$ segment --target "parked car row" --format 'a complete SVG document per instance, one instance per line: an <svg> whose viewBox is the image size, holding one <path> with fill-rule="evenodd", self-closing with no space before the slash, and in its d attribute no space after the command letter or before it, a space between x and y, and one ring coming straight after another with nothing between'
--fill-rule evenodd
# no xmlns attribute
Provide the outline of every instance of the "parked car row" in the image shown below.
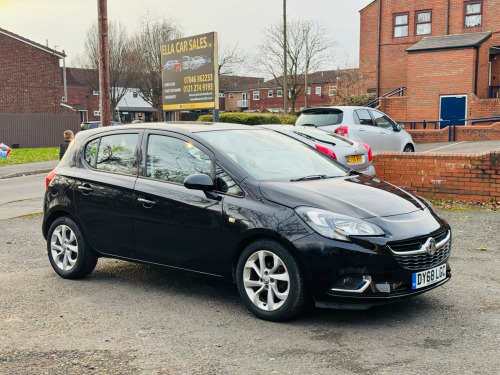
<svg viewBox="0 0 500 375"><path fill-rule="evenodd" d="M427 201L371 176L358 173L334 160L332 155L316 146L331 147L337 159L353 156L366 157L366 148L344 138L332 137L334 146L328 136L316 138L316 128L298 126L294 131L228 124L179 123L103 127L78 133L60 163L47 177L42 232L47 241L48 258L55 272L63 278L74 279L85 277L94 270L99 257L108 257L193 271L235 283L245 306L257 317L268 320L281 321L297 316L313 301L316 306L338 308L367 308L374 305L397 301L426 292L447 282L452 275L448 261L451 249L451 229Z"/></svg>
<svg viewBox="0 0 500 375"><path fill-rule="evenodd" d="M415 145L410 134L403 130L403 124L399 124L382 112L368 107L344 106L338 106L334 107L328 107L308 108L302 111L296 122L295 126L314 126L321 130L334 133L355 141L370 144L373 154L386 151L407 152L415 152Z"/></svg>

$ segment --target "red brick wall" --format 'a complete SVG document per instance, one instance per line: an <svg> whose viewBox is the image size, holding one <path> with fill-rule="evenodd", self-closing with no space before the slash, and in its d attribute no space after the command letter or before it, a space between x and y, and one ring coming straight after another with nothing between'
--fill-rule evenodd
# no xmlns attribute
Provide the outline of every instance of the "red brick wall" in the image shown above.
<svg viewBox="0 0 500 375"><path fill-rule="evenodd" d="M87 108L88 112L88 120L91 121L100 120L100 116L94 116L94 111L99 111L99 95L93 95L93 90L88 86L76 86L67 86L68 100L67 98L68 103L75 104L82 104Z"/></svg>
<svg viewBox="0 0 500 375"><path fill-rule="evenodd" d="M377 177L398 186L402 187L411 192L425 197L446 198L454 198L469 201L486 201L490 199L500 200L500 150L479 154L419 154L417 158L413 153L381 153L374 155L374 165L377 173Z"/></svg>
<svg viewBox="0 0 500 375"><path fill-rule="evenodd" d="M378 1L370 4L361 11L360 12L360 25L361 29L360 36L360 50L359 65L360 71L363 75L363 92L367 92L368 89L373 89L377 87L377 71L378 37Z"/></svg>
<svg viewBox="0 0 500 375"><path fill-rule="evenodd" d="M500 116L500 98L492 99L480 99L474 95L469 96L468 114L468 118L490 117L493 116Z"/></svg>
<svg viewBox="0 0 500 375"><path fill-rule="evenodd" d="M466 94L474 91L475 63L475 49L469 49L467 50L452 50L411 54L408 64L408 86L407 95L409 96L408 107L408 119L412 121L435 120L439 120L439 104L441 95L445 95Z"/></svg>
<svg viewBox="0 0 500 375"><path fill-rule="evenodd" d="M474 28L465 28L464 19L464 1L458 1L454 0L450 2L450 34L459 34L473 32L498 31L500 27L500 12L498 11L500 8L500 0L483 0L483 5L482 26ZM445 0L441 2L446 2Z"/></svg>
<svg viewBox="0 0 500 375"><path fill-rule="evenodd" d="M455 127L455 141L471 141L494 140L500 140L500 122L490 125L459 126ZM440 130L428 129L425 130L421 129L410 130L412 129L404 129L409 133L410 133L415 143L423 143L446 142L450 141L450 131L448 127Z"/></svg>
<svg viewBox="0 0 500 375"><path fill-rule="evenodd" d="M63 89L60 78L59 57L2 34L0 34L0 80L2 89L0 91L0 112L9 113L71 113L71 110L64 108L59 104L63 94Z"/></svg>
<svg viewBox="0 0 500 375"><path fill-rule="evenodd" d="M399 122L404 121L408 121L408 97L401 97L397 96L395 97L381 98L378 109L387 114L394 120Z"/></svg>

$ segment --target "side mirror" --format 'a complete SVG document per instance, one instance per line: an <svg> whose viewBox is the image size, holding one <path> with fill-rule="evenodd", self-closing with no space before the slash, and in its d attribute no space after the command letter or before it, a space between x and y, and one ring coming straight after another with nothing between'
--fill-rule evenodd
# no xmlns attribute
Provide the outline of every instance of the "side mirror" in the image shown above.
<svg viewBox="0 0 500 375"><path fill-rule="evenodd" d="M400 123L397 123L397 124L394 130L397 132L399 132L404 129L404 124Z"/></svg>
<svg viewBox="0 0 500 375"><path fill-rule="evenodd" d="M202 174L195 174L188 176L184 181L184 186L189 189L195 190L210 191L214 190L214 183L212 179L208 175Z"/></svg>

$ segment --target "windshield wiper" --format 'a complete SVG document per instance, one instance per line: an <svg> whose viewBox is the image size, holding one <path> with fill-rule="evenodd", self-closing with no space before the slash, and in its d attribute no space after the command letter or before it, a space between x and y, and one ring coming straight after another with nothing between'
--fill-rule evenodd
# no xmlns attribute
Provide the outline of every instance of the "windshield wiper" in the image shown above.
<svg viewBox="0 0 500 375"><path fill-rule="evenodd" d="M320 174L316 175L312 175L306 176L300 178L292 179L289 181L293 182L305 180L310 180L321 179L328 178L328 176L323 174L319 175Z"/></svg>

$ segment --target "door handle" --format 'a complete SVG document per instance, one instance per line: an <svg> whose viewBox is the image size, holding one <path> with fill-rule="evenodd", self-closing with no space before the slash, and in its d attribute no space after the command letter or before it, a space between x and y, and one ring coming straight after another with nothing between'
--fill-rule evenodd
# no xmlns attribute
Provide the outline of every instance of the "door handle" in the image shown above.
<svg viewBox="0 0 500 375"><path fill-rule="evenodd" d="M156 202L154 201L149 200L142 198L138 198L138 202L144 204L142 205L146 208L149 208L156 204Z"/></svg>
<svg viewBox="0 0 500 375"><path fill-rule="evenodd" d="M91 185L86 184L85 185L81 185L76 188L81 191L82 191L83 194L88 194L94 190L89 186Z"/></svg>

